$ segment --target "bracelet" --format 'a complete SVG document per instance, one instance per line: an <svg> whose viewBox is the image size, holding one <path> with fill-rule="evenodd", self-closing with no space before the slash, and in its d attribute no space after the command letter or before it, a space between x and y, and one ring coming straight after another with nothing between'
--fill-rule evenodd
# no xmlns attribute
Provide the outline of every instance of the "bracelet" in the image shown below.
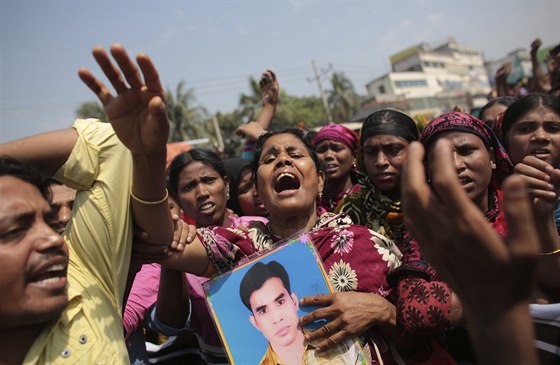
<svg viewBox="0 0 560 365"><path fill-rule="evenodd" d="M165 189L165 195L161 200L155 201L146 201L141 199L134 195L134 194L131 189L130 195L132 198L134 200L141 204L145 205L152 206L158 205L167 201L169 196L168 191L169 190Z"/></svg>
<svg viewBox="0 0 560 365"><path fill-rule="evenodd" d="M560 248L554 251L542 253L539 253L539 255L544 256L550 256L560 253Z"/></svg>

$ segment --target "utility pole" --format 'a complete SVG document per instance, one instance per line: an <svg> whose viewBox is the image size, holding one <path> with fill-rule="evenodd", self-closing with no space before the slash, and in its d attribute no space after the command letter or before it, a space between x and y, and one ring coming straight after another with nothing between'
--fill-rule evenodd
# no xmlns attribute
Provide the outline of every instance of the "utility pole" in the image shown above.
<svg viewBox="0 0 560 365"><path fill-rule="evenodd" d="M319 90L327 116L327 117L329 124L333 124L333 120L331 112L329 107L327 98L322 86L321 80L320 78L324 75L329 72L332 67L333 66L329 66L329 69L322 71L321 75L319 75L317 70L316 65L314 60L312 60L312 65L315 77L316 78L309 80L308 78L308 81L313 82L313 81L317 82Z"/></svg>
<svg viewBox="0 0 560 365"><path fill-rule="evenodd" d="M214 114L212 119L215 132L218 146L218 148L222 150L223 152L224 147L224 143L222 133L217 119L216 114Z"/></svg>

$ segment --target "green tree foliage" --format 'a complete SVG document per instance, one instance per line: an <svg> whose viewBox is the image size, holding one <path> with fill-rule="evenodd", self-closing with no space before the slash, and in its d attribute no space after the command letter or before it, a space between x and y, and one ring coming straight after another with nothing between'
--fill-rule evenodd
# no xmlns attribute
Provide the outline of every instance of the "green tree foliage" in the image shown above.
<svg viewBox="0 0 560 365"><path fill-rule="evenodd" d="M169 142L185 141L186 140L213 136L211 121L205 108L200 106L193 106L195 100L194 90L190 88L185 89L186 81L180 81L177 86L174 93L168 88L166 93L167 103L167 109L171 124Z"/></svg>
<svg viewBox="0 0 560 365"><path fill-rule="evenodd" d="M355 91L352 82L341 72L333 72L331 79L331 90L327 90L328 100L335 123L341 123L350 122L352 117L356 112L359 106L359 97Z"/></svg>
<svg viewBox="0 0 560 365"><path fill-rule="evenodd" d="M203 138L209 138L211 144L216 145L217 141L213 124L212 118L203 106L194 106L196 100L194 90L186 87L186 83L182 80L172 92L168 87L166 94L168 113L171 124L169 142L173 142ZM327 124L327 118L320 98L313 96L306 96L300 97L287 94L284 90L280 90L279 102L271 125L272 129L297 126L303 126L309 129ZM217 112L216 116L223 137L226 157L240 156L244 145L244 140L236 135L235 131L239 125L255 119L261 111L262 105L259 85L257 80L250 77L249 81L251 93L249 95L241 94L238 108L228 113ZM107 121L102 108L98 103L88 102L81 105L76 111L77 117L92 117Z"/></svg>
<svg viewBox="0 0 560 365"><path fill-rule="evenodd" d="M86 102L81 104L75 111L76 117L79 118L95 118L100 120L103 122L108 122L108 119L101 104L95 101L91 102Z"/></svg>
<svg viewBox="0 0 560 365"><path fill-rule="evenodd" d="M312 128L316 126L327 124L327 118L320 98L312 96L299 97L288 95L283 92L280 96L280 101L274 118L272 128L280 128L290 126L299 126L303 125L308 128Z"/></svg>
<svg viewBox="0 0 560 365"><path fill-rule="evenodd" d="M250 76L249 80L250 94L241 94L239 100L239 106L237 110L242 119L246 122L255 120L260 107L261 107L261 92L258 80Z"/></svg>

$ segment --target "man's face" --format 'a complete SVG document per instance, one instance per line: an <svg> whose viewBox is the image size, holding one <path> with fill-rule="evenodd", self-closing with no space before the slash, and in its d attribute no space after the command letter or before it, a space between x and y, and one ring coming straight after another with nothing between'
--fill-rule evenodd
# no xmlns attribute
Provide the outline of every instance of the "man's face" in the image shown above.
<svg viewBox="0 0 560 365"><path fill-rule="evenodd" d="M68 298L66 294L68 255L66 244L60 235L52 229L58 221L56 215L36 187L12 176L0 176L0 195L2 199L0 206L0 265L1 269L0 282L0 291L5 299L0 302L0 331L30 325L44 323L57 317L68 304Z"/></svg>
<svg viewBox="0 0 560 365"><path fill-rule="evenodd" d="M262 287L251 294L249 302L251 306L252 314L250 318L251 323L262 333L272 346L287 346L292 344L301 332L298 327L298 304L297 297L293 293L290 295L284 286L280 278L274 277L267 280Z"/></svg>
<svg viewBox="0 0 560 365"><path fill-rule="evenodd" d="M55 230L61 235L69 222L72 215L72 209L76 194L76 190L70 188L64 185L54 184L50 186L52 194L52 201L51 205L53 209L57 215L57 225Z"/></svg>

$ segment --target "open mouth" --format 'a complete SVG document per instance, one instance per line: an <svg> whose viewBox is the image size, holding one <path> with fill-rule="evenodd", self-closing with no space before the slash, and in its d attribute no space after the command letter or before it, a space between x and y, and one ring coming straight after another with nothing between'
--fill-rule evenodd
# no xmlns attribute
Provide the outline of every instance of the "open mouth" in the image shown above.
<svg viewBox="0 0 560 365"><path fill-rule="evenodd" d="M207 202L209 203L202 204L199 208L199 211L204 212L212 209L213 207L214 209L215 204L211 202Z"/></svg>
<svg viewBox="0 0 560 365"><path fill-rule="evenodd" d="M298 178L293 174L285 172L278 175L274 187L275 192L279 193L287 191L296 190L300 188L300 182Z"/></svg>
<svg viewBox="0 0 560 365"><path fill-rule="evenodd" d="M459 176L459 181L462 186L464 186L472 182L473 181L470 177L466 176Z"/></svg>
<svg viewBox="0 0 560 365"><path fill-rule="evenodd" d="M30 282L42 285L46 285L60 283L66 281L67 264L56 264L48 267L32 276Z"/></svg>

